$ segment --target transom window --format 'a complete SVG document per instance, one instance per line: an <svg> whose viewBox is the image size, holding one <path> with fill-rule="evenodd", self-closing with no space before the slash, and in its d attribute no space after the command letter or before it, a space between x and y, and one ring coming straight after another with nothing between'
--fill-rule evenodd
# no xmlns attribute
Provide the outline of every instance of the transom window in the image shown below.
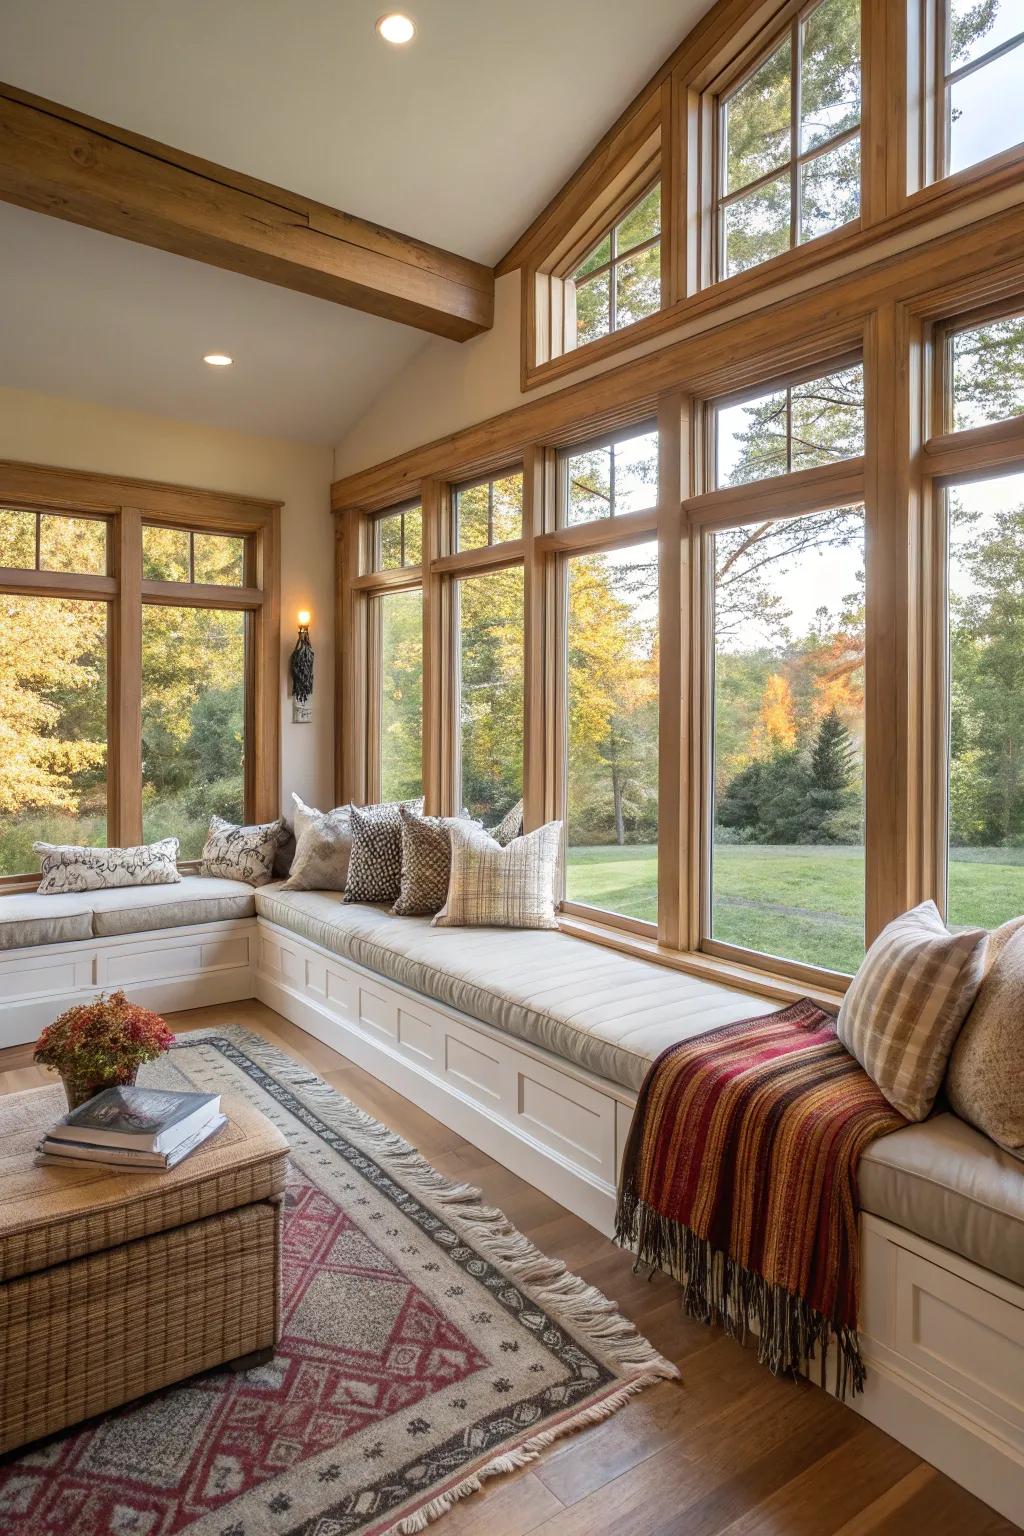
<svg viewBox="0 0 1024 1536"><path fill-rule="evenodd" d="M950 380L948 429L960 431L1024 415L1024 315L955 331L949 336L947 366Z"/></svg>
<svg viewBox="0 0 1024 1536"><path fill-rule="evenodd" d="M371 521L371 567L374 572L420 566L422 558L422 508L416 503L380 514Z"/></svg>
<svg viewBox="0 0 1024 1536"><path fill-rule="evenodd" d="M656 430L631 428L622 433L564 451L560 455L559 521L565 527L648 509L656 506L658 491L658 434Z"/></svg>
<svg viewBox="0 0 1024 1536"><path fill-rule="evenodd" d="M515 471L504 475L485 479L458 487L454 495L456 546L458 550L478 549L522 538L523 490L523 471Z"/></svg>
<svg viewBox="0 0 1024 1536"><path fill-rule="evenodd" d="M787 31L747 76L721 99L719 111L717 212L718 276L724 279L859 218L860 210L860 121L861 103L860 0L821 0L796 15Z"/></svg>
<svg viewBox="0 0 1024 1536"><path fill-rule="evenodd" d="M165 526L144 525L142 539L143 579L198 584L241 586L245 584L245 541L242 537L205 533Z"/></svg>
<svg viewBox="0 0 1024 1536"><path fill-rule="evenodd" d="M950 175L1010 148L1024 140L1024 123L1019 102L1021 81L1024 76L1024 9L1019 0L945 0L940 38L942 47L941 88L936 94L939 113L937 126L939 175Z"/></svg>
<svg viewBox="0 0 1024 1536"><path fill-rule="evenodd" d="M108 571L108 547L107 522L103 519L12 508L0 508L0 567L73 574L106 575Z"/></svg>
<svg viewBox="0 0 1024 1536"><path fill-rule="evenodd" d="M577 348L655 313L661 305L661 182L649 190L597 243L571 275L570 292L574 292L575 314L575 344ZM567 334L573 336L573 325L567 325Z"/></svg>
<svg viewBox="0 0 1024 1536"><path fill-rule="evenodd" d="M721 402L714 407L712 441L714 460L714 483L717 487L743 484L862 455L864 447L864 385L862 365L857 365L737 402Z"/></svg>

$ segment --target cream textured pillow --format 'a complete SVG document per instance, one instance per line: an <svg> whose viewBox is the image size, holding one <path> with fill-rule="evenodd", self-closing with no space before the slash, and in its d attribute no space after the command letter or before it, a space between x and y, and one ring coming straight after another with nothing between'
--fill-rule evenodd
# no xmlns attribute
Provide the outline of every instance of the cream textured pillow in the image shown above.
<svg viewBox="0 0 1024 1536"><path fill-rule="evenodd" d="M71 845L53 845L43 842L35 842L32 847L39 857L43 877L38 887L38 893L43 895L104 890L117 887L146 886L179 882L181 878L176 865L179 843L178 838L170 837L147 845L125 848L100 848Z"/></svg>
<svg viewBox="0 0 1024 1536"><path fill-rule="evenodd" d="M451 844L451 874L447 901L432 923L439 926L485 926L550 929L558 928L555 912L555 883L561 840L562 822L553 822L512 841L506 848L498 844L489 832L455 820L448 827Z"/></svg>
<svg viewBox="0 0 1024 1536"><path fill-rule="evenodd" d="M236 826L215 815L210 820L208 835L202 851L200 869L204 876L239 880L257 887L269 883L273 877L273 865L279 843L285 832L285 822L280 818L271 823L246 826Z"/></svg>
<svg viewBox="0 0 1024 1536"><path fill-rule="evenodd" d="M498 824L490 831L492 836L500 845L504 847L523 834L524 826L524 802L521 798L506 814Z"/></svg>
<svg viewBox="0 0 1024 1536"><path fill-rule="evenodd" d="M324 814L303 805L297 796L292 796L296 803L295 817L296 847L289 876L282 890L345 890L348 873L352 836L350 805L344 805Z"/></svg>
<svg viewBox="0 0 1024 1536"><path fill-rule="evenodd" d="M986 969L977 998L954 1045L945 1087L953 1111L1017 1157L1024 1158L1024 919L1017 918L991 933L985 956Z"/></svg>
<svg viewBox="0 0 1024 1536"><path fill-rule="evenodd" d="M872 945L846 993L837 1021L838 1038L865 1069L889 1102L910 1120L922 1121L931 1111L958 1034L977 994L983 968L985 931L977 928L950 934L933 902L927 901L889 923Z"/></svg>

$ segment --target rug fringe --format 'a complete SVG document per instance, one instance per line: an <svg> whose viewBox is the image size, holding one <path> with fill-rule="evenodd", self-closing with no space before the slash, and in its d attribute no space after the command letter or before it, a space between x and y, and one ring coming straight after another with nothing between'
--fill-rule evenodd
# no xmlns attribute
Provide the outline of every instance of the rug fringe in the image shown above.
<svg viewBox="0 0 1024 1536"><path fill-rule="evenodd" d="M190 1038L229 1038L313 1102L324 1121L364 1148L374 1160L440 1216L451 1229L507 1273L543 1309L554 1308L611 1367L625 1373L638 1373L637 1380L626 1383L633 1391L661 1379L672 1380L679 1378L679 1369L659 1353L603 1293L537 1248L498 1208L484 1206L480 1189L440 1174L412 1145L352 1103L307 1067L243 1026L234 1025L192 1032Z"/></svg>
<svg viewBox="0 0 1024 1536"><path fill-rule="evenodd" d="M662 1379L662 1372L634 1377L612 1394L559 1425L533 1436L513 1451L501 1454L460 1481L442 1495L433 1499L410 1515L403 1516L397 1523L382 1529L381 1536L417 1536L432 1523L451 1510L457 1502L481 1490L485 1481L495 1476L519 1470L537 1460L543 1451L558 1439L608 1419L638 1392Z"/></svg>

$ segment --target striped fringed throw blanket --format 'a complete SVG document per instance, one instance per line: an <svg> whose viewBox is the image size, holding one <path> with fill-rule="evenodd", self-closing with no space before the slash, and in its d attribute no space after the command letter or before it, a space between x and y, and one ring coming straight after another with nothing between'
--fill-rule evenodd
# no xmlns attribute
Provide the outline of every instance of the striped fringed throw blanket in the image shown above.
<svg viewBox="0 0 1024 1536"><path fill-rule="evenodd" d="M684 1310L745 1341L750 1327L759 1335L759 1359L775 1373L801 1373L819 1350L823 1386L828 1347L836 1345L836 1392L862 1391L864 1374L857 1333L859 1263L856 1174L860 1155L872 1141L907 1124L837 1039L834 1017L806 999L776 1013L742 1021L670 1047L655 1061L641 1090L620 1176L616 1237L637 1250L638 1260L669 1271L682 1281Z"/></svg>

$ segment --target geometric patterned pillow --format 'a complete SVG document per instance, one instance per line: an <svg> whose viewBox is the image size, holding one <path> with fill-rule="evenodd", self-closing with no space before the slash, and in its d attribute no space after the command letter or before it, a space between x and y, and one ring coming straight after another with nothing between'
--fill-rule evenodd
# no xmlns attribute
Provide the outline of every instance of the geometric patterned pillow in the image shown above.
<svg viewBox="0 0 1024 1536"><path fill-rule="evenodd" d="M522 835L524 828L524 802L521 798L506 814L502 820L490 831L491 835L500 846L505 847L516 838Z"/></svg>
<svg viewBox="0 0 1024 1536"><path fill-rule="evenodd" d="M422 810L422 800L408 802L379 804L363 807L350 806L351 843L344 903L394 903L400 894L402 861L402 832L401 805L416 811Z"/></svg>
<svg viewBox="0 0 1024 1536"><path fill-rule="evenodd" d="M208 834L202 851L200 869L204 876L238 880L257 887L272 881L274 860L280 842L285 833L285 822L280 818L270 823L239 827L213 814L210 820Z"/></svg>
<svg viewBox="0 0 1024 1536"><path fill-rule="evenodd" d="M402 805L401 810L401 859L400 892L392 911L396 916L433 915L444 905L448 890L451 864L451 842L448 828L453 819L465 825L481 826L479 822L471 822L464 818L448 818L420 816Z"/></svg>
<svg viewBox="0 0 1024 1536"><path fill-rule="evenodd" d="M104 890L110 888L178 883L181 878L176 863L179 846L178 838L169 837L147 845L125 848L86 847L74 845L53 845L43 842L33 843L33 849L39 855L43 877L37 891L41 895Z"/></svg>
<svg viewBox="0 0 1024 1536"><path fill-rule="evenodd" d="M490 833L457 820L448 825L451 848L451 877L445 905L432 920L435 926L487 926L536 929L556 929L555 888L561 844L562 822L554 821L501 847Z"/></svg>
<svg viewBox="0 0 1024 1536"><path fill-rule="evenodd" d="M873 943L845 995L837 1021L838 1038L864 1068L888 1101L909 1120L922 1121L930 1113L942 1082L956 1038L979 990L984 960L986 932L979 928L950 933L932 901L927 901L891 922Z"/></svg>

